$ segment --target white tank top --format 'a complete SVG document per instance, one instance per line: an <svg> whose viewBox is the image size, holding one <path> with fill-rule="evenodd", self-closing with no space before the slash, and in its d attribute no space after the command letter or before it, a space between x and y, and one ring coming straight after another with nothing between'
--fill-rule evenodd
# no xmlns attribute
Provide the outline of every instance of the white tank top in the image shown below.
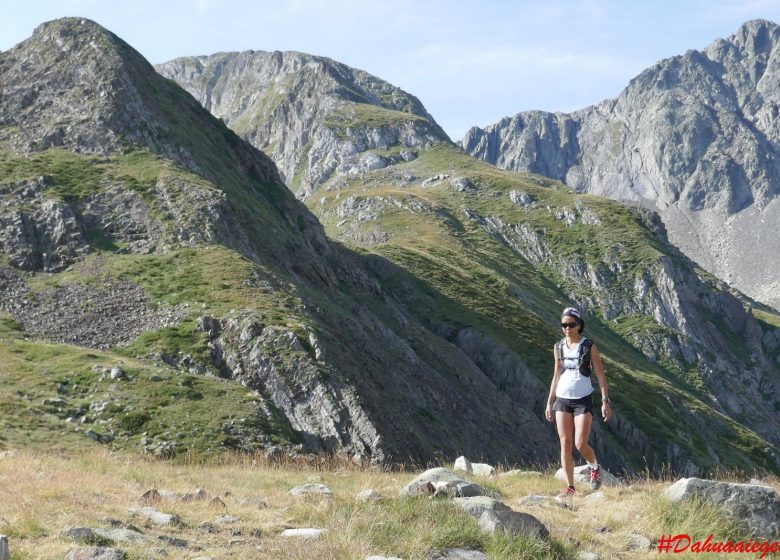
<svg viewBox="0 0 780 560"><path fill-rule="evenodd" d="M563 356L562 371L556 389L556 396L561 398L572 399L579 399L591 394L594 389L590 377L582 375L579 370L579 349L582 339L578 343L570 348L564 342L563 347Z"/></svg>

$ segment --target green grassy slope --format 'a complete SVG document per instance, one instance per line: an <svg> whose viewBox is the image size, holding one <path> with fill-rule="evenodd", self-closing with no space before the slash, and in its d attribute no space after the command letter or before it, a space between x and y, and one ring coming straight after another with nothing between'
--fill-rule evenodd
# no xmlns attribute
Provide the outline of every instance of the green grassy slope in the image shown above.
<svg viewBox="0 0 780 560"><path fill-rule="evenodd" d="M623 272L612 280L613 290L628 288L666 255L684 266L681 256L649 230L640 211L604 199L575 195L557 183L539 177L505 172L474 160L451 145L442 144L430 151L422 151L416 160L354 178L342 186L321 189L307 201L332 236L351 245L387 258L412 275L427 299L399 289L398 294L412 301L421 321L473 327L496 338L523 357L542 381L549 382L552 344L560 335L555 327L560 309L570 304L569 292L588 300L587 286L571 283L560 263L577 259L601 269L603 263L619 261ZM646 317L621 315L609 322L600 321L601 309L596 304L589 308L587 332L599 345L604 358L617 414L651 437L639 452L608 425L606 438L632 458L634 468L642 468L642 453L647 453L646 462L661 461L670 445L677 445L692 451L697 465L709 470L723 465L750 469L751 462L771 469L774 448L754 433L708 406L697 372L681 372L668 364L651 362L631 344L632 336L650 334L664 328ZM505 242L487 234L478 220L497 216L507 224L519 224L541 234L550 257L534 264L523 258ZM580 218L571 226L555 214L575 208L600 223L586 223ZM527 193L535 206L523 207L510 201L510 191ZM712 457L697 426L705 426L720 457ZM450 181L457 177L467 178L476 188L459 193ZM370 208L371 220L344 211L345 200L351 207ZM422 180L441 174L448 177L422 188ZM397 289L399 278L382 278L389 290ZM411 186L399 186L399 177L415 177Z"/></svg>

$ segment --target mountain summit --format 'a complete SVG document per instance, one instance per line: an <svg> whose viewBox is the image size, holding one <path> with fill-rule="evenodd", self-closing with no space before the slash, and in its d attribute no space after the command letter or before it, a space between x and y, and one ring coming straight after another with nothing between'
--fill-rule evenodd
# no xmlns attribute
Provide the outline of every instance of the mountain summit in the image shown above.
<svg viewBox="0 0 780 560"><path fill-rule="evenodd" d="M780 270L780 200L780 28L772 22L757 20L744 24L732 37L717 40L705 49L662 60L636 77L617 98L568 114L533 111L520 113L483 129L473 127L462 140L462 146L470 154L507 170L535 172L563 181L577 191L638 203L660 212L673 243L713 273L760 301L780 308L780 283L768 270Z"/></svg>
<svg viewBox="0 0 780 560"><path fill-rule="evenodd" d="M376 161L362 161L359 156L366 150L400 144L410 149L428 147L437 142L449 139L416 97L372 75L324 57L295 52L274 52L248 51L239 53L221 53L210 56L180 58L157 66L159 73L174 80L195 97L216 116L222 118L235 132L270 155L279 167L286 182L301 198L305 198L335 174L360 172L377 165Z"/></svg>

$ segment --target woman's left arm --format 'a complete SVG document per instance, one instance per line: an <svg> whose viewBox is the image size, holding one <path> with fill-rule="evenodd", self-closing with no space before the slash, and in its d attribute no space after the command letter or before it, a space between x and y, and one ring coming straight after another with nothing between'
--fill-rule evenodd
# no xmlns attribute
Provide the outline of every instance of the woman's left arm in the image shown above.
<svg viewBox="0 0 780 560"><path fill-rule="evenodd" d="M591 349L591 356L593 367L597 377L602 399L602 414L606 423L612 416L611 405L609 397L609 390L604 371L599 351L594 343Z"/></svg>

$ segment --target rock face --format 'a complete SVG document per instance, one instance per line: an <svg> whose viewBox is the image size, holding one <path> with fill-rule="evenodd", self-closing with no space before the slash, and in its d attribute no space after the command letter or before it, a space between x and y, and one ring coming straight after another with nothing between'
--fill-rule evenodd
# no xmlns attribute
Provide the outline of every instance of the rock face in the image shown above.
<svg viewBox="0 0 780 560"><path fill-rule="evenodd" d="M276 167L266 156L238 137L172 82L161 77L133 48L92 21L69 18L41 25L28 40L0 55L0 161L0 249L0 311L14 319L24 332L43 339L100 348L126 344L140 335L177 325L185 318L202 323L196 335L205 337L211 359L202 364L188 356L158 355L152 358L195 373L212 373L245 385L267 397L269 418L299 434L306 451L348 452L359 461L430 460L435 450L453 454L457 447L501 461L507 454L552 457L552 435L532 411L518 407L497 385L483 382L486 373L446 338L430 330L380 286L363 258L329 242L316 218L280 182ZM307 333L286 326L286 320L243 311L232 317L200 317L184 306L166 308L134 280L108 281L104 274L117 255L157 255L187 249L198 255L212 245L234 250L257 267L241 284L258 295L273 293L281 300L305 300L294 308ZM365 90L347 112L327 113L348 129L349 110L378 110L410 125L409 145L423 145L444 134L423 116L394 110L408 107L426 116L418 101L369 76L349 71ZM354 128L371 146L384 143L380 130L394 135L397 129L381 124ZM44 273L76 279L32 291L27 281ZM326 76L347 70L329 62L290 55L291 65L305 59ZM250 437L233 426L230 440L246 442ZM334 77L335 99L351 95ZM514 435L519 428L531 434L520 442ZM337 143L358 141L337 137Z"/></svg>
<svg viewBox="0 0 780 560"><path fill-rule="evenodd" d="M278 166L285 182L304 199L334 174L355 175L416 157L413 150L425 148L448 138L415 97L367 73L326 58L295 52L272 52L249 51L240 53L221 53L210 56L181 58L156 66L161 74L174 80L241 136L270 155ZM399 145L407 148L394 154L363 153L370 149L384 149Z"/></svg>
<svg viewBox="0 0 780 560"><path fill-rule="evenodd" d="M758 20L745 23L733 37L716 40L706 49L663 60L637 76L617 98L568 114L533 111L521 113L485 128L472 128L460 143L468 153L504 169L537 173L566 182L574 190L639 203L660 213L673 243L711 272L757 300L780 309L778 279L764 271L780 269L780 242L777 235L780 211L780 127L778 118L780 69L780 27L770 22Z"/></svg>
<svg viewBox="0 0 780 560"><path fill-rule="evenodd" d="M703 499L724 510L729 517L754 537L769 540L776 538L780 531L780 496L773 487L749 484L735 484L695 478L685 478L678 481L665 490L665 494L673 502L693 498Z"/></svg>

